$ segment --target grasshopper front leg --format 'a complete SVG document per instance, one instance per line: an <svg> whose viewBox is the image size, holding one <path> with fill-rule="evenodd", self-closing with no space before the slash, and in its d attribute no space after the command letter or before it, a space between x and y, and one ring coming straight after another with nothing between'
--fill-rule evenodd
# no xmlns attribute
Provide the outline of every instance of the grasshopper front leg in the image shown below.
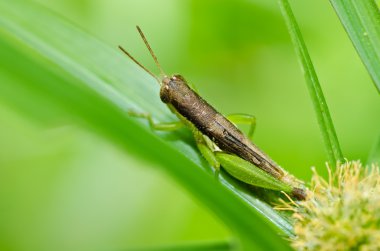
<svg viewBox="0 0 380 251"><path fill-rule="evenodd" d="M199 150L202 155L211 166L213 167L215 179L219 177L220 169L220 164L216 157L214 153L213 144L211 140L207 137L202 134L201 132L194 128L192 129L193 133L196 144Z"/></svg>
<svg viewBox="0 0 380 251"><path fill-rule="evenodd" d="M140 113L133 111L128 111L128 114L133 117L142 118L147 120L151 129L155 130L164 131L173 131L178 129L184 126L184 124L180 121L171 122L163 123L157 123L153 121L152 116L148 113Z"/></svg>
<svg viewBox="0 0 380 251"><path fill-rule="evenodd" d="M147 120L151 129L153 130L168 131L173 131L178 129L186 125L190 128L192 132L197 146L199 150L202 155L206 160L213 168L214 174L217 179L220 171L220 164L216 158L214 152L213 146L213 142L209 138L205 136L194 126L188 121L178 114L176 115L182 119L180 121L164 123L158 123L154 122L150 114L146 113L140 113L133 111L129 111L128 114L133 117L142 118Z"/></svg>

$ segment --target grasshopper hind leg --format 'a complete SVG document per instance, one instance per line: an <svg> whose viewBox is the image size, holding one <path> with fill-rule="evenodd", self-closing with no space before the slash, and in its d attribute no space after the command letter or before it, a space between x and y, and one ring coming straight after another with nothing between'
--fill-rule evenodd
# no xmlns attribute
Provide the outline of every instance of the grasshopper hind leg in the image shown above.
<svg viewBox="0 0 380 251"><path fill-rule="evenodd" d="M203 135L201 132L194 127L191 128L198 148L202 155L211 166L213 167L215 179L218 180L221 167L234 178L244 183L255 186L276 191L283 191L288 194L297 199L302 200L306 198L305 190L294 186L278 179L266 172L258 168L251 163L235 155L220 151L208 137ZM248 119L244 121L249 121Z"/></svg>

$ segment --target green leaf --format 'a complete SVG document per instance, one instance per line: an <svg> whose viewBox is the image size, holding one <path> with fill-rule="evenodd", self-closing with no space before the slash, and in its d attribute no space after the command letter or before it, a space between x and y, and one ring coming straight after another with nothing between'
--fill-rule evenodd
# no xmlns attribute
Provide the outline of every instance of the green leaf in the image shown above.
<svg viewBox="0 0 380 251"><path fill-rule="evenodd" d="M3 60L0 61L0 101L47 125L71 123L89 128L121 148L128 154L133 154L158 164L183 186L198 200L210 209L231 229L237 239L236 244L247 250L290 250L288 244L278 234L292 236L292 227L287 220L267 204L256 198L245 186L223 173L219 182L215 181L208 167L195 149L193 143L188 143L189 134L185 131L167 134L161 134L151 131L145 122L128 116L127 111L131 109L152 114L156 121L169 121L175 118L159 100L159 88L155 80L131 61L114 48L110 48L84 32L45 9L23 1L0 1L0 55Z"/></svg>
<svg viewBox="0 0 380 251"><path fill-rule="evenodd" d="M326 101L311 59L299 28L297 22L289 4L288 0L280 0L280 6L284 17L297 54L301 63L306 81L319 125L327 152L329 162L331 166L335 166L337 161L344 161L343 156L330 114Z"/></svg>
<svg viewBox="0 0 380 251"><path fill-rule="evenodd" d="M330 1L334 8L348 34L363 62L370 74L376 86L378 91L380 91L380 24L380 14L379 9L374 0L330 0Z"/></svg>

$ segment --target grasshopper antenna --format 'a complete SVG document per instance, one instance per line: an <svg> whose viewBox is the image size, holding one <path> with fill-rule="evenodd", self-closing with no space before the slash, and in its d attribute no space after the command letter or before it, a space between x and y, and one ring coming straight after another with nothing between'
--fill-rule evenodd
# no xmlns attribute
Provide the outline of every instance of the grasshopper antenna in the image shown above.
<svg viewBox="0 0 380 251"><path fill-rule="evenodd" d="M159 63L157 58L149 44L144 34L139 26L136 26L137 29L146 46L148 49L156 64L156 65L160 71L160 72L162 76L166 76L166 75L163 70Z"/></svg>
<svg viewBox="0 0 380 251"><path fill-rule="evenodd" d="M155 75L145 67L139 62L128 52L121 46L118 46L119 49L124 53L133 61L149 74L157 80L160 85L161 85L161 80Z"/></svg>

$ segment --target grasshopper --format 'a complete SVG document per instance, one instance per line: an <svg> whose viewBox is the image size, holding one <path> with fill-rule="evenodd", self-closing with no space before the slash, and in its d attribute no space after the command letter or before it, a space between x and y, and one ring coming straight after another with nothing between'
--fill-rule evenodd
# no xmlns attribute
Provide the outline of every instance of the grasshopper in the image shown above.
<svg viewBox="0 0 380 251"><path fill-rule="evenodd" d="M158 130L175 130L183 126L185 126L190 129L193 135L197 146L200 152L210 165L214 168L217 177L221 167L235 178L247 184L272 190L281 191L289 194L297 199L306 199L305 191L297 180L278 165L251 141L256 122L255 117L250 115L242 114L236 114L225 117L218 112L192 89L187 83L183 76L177 74L170 76L166 75L162 69L142 30L137 26L138 31L156 64L161 73L161 78L157 77L133 57L130 53L120 46L119 47L125 54L145 71L156 79L160 86L160 98L178 118L179 122L167 123L155 123L152 119L151 115L133 112L129 112L130 115L147 119L151 128ZM250 124L250 130L247 136L238 129L233 122Z"/></svg>

